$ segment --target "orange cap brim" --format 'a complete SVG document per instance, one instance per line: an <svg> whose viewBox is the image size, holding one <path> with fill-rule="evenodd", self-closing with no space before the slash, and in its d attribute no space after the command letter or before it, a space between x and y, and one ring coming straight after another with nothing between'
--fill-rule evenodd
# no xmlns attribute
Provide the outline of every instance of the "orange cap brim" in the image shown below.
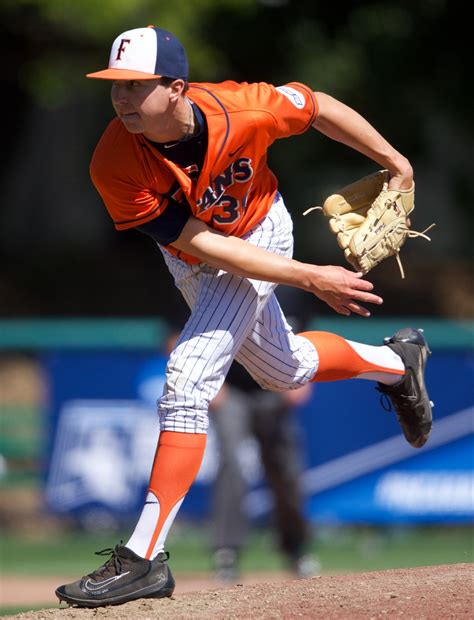
<svg viewBox="0 0 474 620"><path fill-rule="evenodd" d="M86 74L86 78L91 78L109 80L147 80L158 79L163 76L133 70L123 69L117 69L112 68L92 73Z"/></svg>

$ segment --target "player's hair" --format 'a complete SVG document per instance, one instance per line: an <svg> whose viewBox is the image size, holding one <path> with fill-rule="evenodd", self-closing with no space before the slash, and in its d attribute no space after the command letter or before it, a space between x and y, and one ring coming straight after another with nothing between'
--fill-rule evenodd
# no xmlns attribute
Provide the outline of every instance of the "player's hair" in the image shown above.
<svg viewBox="0 0 474 620"><path fill-rule="evenodd" d="M160 79L159 77L159 82L162 86L166 87L171 85L177 78L161 77ZM186 79L185 82L183 90L183 94L184 94L188 91L189 87L189 83Z"/></svg>

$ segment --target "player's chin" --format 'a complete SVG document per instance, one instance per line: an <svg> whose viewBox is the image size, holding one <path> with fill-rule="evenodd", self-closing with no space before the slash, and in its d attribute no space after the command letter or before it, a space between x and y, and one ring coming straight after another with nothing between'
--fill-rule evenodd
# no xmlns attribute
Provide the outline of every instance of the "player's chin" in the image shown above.
<svg viewBox="0 0 474 620"><path fill-rule="evenodd" d="M143 125L140 116L137 114L129 114L127 115L122 115L119 117L121 121L127 130L132 133L143 133Z"/></svg>

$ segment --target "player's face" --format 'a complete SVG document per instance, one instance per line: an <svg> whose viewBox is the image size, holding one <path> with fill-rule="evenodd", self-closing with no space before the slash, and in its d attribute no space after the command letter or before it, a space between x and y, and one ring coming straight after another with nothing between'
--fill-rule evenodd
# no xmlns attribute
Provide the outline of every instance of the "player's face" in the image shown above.
<svg viewBox="0 0 474 620"><path fill-rule="evenodd" d="M111 97L113 106L117 115L129 132L134 133L143 133L166 132L166 128L169 122L170 98L169 88L165 87L157 80L118 80L113 82L111 90Z"/></svg>

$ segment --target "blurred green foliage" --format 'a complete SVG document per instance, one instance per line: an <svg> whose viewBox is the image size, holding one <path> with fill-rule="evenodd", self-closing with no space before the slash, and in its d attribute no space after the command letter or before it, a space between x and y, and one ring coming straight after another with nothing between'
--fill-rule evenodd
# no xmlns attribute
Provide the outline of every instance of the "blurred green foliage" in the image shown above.
<svg viewBox="0 0 474 620"><path fill-rule="evenodd" d="M85 88L84 73L91 70L97 62L101 67L106 63L111 42L119 33L132 28L155 24L164 27L186 42L187 54L193 58L196 79L203 79L206 72L215 73L220 65L220 55L212 40L199 38L199 27L215 9L253 13L259 4L251 0L183 0L179 2L167 0L158 2L154 0L105 0L101 2L93 0L7 0L0 7L0 17L12 36L27 39L32 52L19 68L18 79L23 88L43 106L57 108L64 104L68 97L73 97L75 89Z"/></svg>
<svg viewBox="0 0 474 620"><path fill-rule="evenodd" d="M350 0L330 3L311 0L57 0L1 0L0 5L0 37L9 114L2 140L7 163L1 169L5 208L0 214L0 245L6 250L8 269L0 277L0 291L6 291L0 304L0 314L148 314L154 304L162 314L175 314L161 302L172 299L172 289L150 301L149 279L156 278L166 288L167 271L156 264L154 248L132 231L117 236L88 178L88 165L93 148L112 114L107 85L83 79L86 73L106 67L112 40L125 30L152 23L176 33L188 51L191 81L265 81L276 84L297 80L335 96L362 113L398 150L407 155L414 165L418 191L414 227L421 230L435 220L432 243L409 242L403 250L408 277L402 293L395 289L399 277L389 260L374 271L374 285L387 285L388 292L381 289L391 313L418 313L468 318L474 302L466 284L470 279L472 208L473 81L466 78L471 42L470 25L456 3L445 0ZM331 236L317 215L302 219L302 212L342 185L374 170L376 164L350 149L309 130L305 135L276 142L269 152L269 162L277 176L295 224L296 258L313 262L341 264L341 257ZM120 289L133 290L133 295L123 296Z"/></svg>
<svg viewBox="0 0 474 620"><path fill-rule="evenodd" d="M411 101L422 115L426 105L438 107L440 101L462 113L471 109L463 84L464 70L461 61L469 44L462 35L463 21L447 0L377 1L330 3L316 3L310 0L159 0L3 0L0 9L3 27L12 36L26 41L30 58L20 64L20 78L24 86L42 101L60 102L57 96L62 87L65 93L70 92L71 81L81 75L80 68L90 71L94 63L105 64L113 37L125 30L154 23L172 31L184 42L191 60L192 80L210 80L226 77L253 79L282 80L292 78L304 80L341 97L348 96L382 108L382 116L390 116L401 107L405 113ZM464 120L472 122L472 114L467 114Z"/></svg>
<svg viewBox="0 0 474 620"><path fill-rule="evenodd" d="M432 129L440 132L439 140L452 141L451 161L445 162L447 168L453 168L461 184L468 174L461 137L473 127L471 83L465 81L463 60L468 54L467 42L459 15L447 0L390 1L384 0L335 3L316 3L311 0L134 0L9 0L1 5L0 16L10 35L24 41L26 49L18 68L18 82L34 101L47 108L58 109L78 97L95 98L102 89L93 89L83 77L86 72L106 66L111 43L121 31L154 23L172 31L184 42L190 61L191 79L195 81L218 81L223 80L284 82L298 80L330 93L363 112L403 152L408 152L410 157L429 156L435 136L426 134ZM292 162L288 161L286 148L277 145L276 164L288 173L288 180L298 171L310 197L315 193L314 184L305 175L309 170L307 163L314 149L311 139L303 138ZM342 166L358 165L362 174L370 168L370 163L324 139L321 146L321 160L338 160Z"/></svg>

